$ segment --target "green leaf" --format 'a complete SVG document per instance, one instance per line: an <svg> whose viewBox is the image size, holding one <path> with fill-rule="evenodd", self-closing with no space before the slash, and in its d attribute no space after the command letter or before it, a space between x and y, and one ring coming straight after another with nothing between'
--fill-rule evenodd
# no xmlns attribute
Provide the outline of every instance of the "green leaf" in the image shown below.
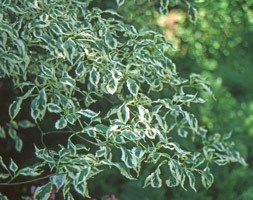
<svg viewBox="0 0 253 200"><path fill-rule="evenodd" d="M38 96L32 100L31 105L31 114L32 118L36 121L39 117L40 116L40 112L38 106L39 108L39 96Z"/></svg>
<svg viewBox="0 0 253 200"><path fill-rule="evenodd" d="M8 169L4 162L3 161L2 157L0 155L0 166L7 170L8 170Z"/></svg>
<svg viewBox="0 0 253 200"><path fill-rule="evenodd" d="M15 175L18 169L18 167L15 162L11 159L10 166L9 164L9 168Z"/></svg>
<svg viewBox="0 0 253 200"><path fill-rule="evenodd" d="M0 138L6 138L6 134L4 129L0 126Z"/></svg>
<svg viewBox="0 0 253 200"><path fill-rule="evenodd" d="M8 200L7 196L4 196L0 191L0 199L3 200Z"/></svg>
<svg viewBox="0 0 253 200"><path fill-rule="evenodd" d="M46 106L48 106L48 111L52 113L58 113L62 112L62 111L61 107L56 104L52 103L50 103Z"/></svg>
<svg viewBox="0 0 253 200"><path fill-rule="evenodd" d="M28 120L23 120L18 122L18 126L22 128L28 128L35 127L35 124L34 124Z"/></svg>
<svg viewBox="0 0 253 200"><path fill-rule="evenodd" d="M140 105L139 107L138 105L139 117L140 121L145 122L149 122L150 124L151 120L151 117L148 109L147 109Z"/></svg>
<svg viewBox="0 0 253 200"><path fill-rule="evenodd" d="M160 169L157 169L153 174L152 172L151 182L151 186L155 188L160 188L162 185L162 181L159 175L160 175L161 171L160 173Z"/></svg>
<svg viewBox="0 0 253 200"><path fill-rule="evenodd" d="M19 98L16 100L10 105L9 110L9 114L12 120L13 119L14 119L19 112L21 108L22 100L23 99Z"/></svg>
<svg viewBox="0 0 253 200"><path fill-rule="evenodd" d="M143 188L144 187L148 187L146 186L150 185L155 188L158 188L162 186L162 181L160 177L160 169L156 169L155 172L152 173L148 176L147 177L145 180Z"/></svg>
<svg viewBox="0 0 253 200"><path fill-rule="evenodd" d="M117 4L119 7L123 5L125 1L126 0L116 0Z"/></svg>
<svg viewBox="0 0 253 200"><path fill-rule="evenodd" d="M94 68L90 71L89 80L93 86L94 85L96 88L98 83L99 83L100 77L100 73Z"/></svg>
<svg viewBox="0 0 253 200"><path fill-rule="evenodd" d="M19 39L15 39L14 41L18 49L20 55L22 55L24 57L27 53L26 46L23 40Z"/></svg>
<svg viewBox="0 0 253 200"><path fill-rule="evenodd" d="M43 65L40 66L42 71L44 74L45 75L49 77L52 77L54 74L54 72L49 68Z"/></svg>
<svg viewBox="0 0 253 200"><path fill-rule="evenodd" d="M25 94L25 95L22 96L23 101L25 99L26 99L31 96L31 95L33 91L36 87L32 87L32 88L28 90Z"/></svg>
<svg viewBox="0 0 253 200"><path fill-rule="evenodd" d="M107 85L106 84L106 89L109 94L113 94L117 91L118 85L118 80L116 80L113 76L109 81Z"/></svg>
<svg viewBox="0 0 253 200"><path fill-rule="evenodd" d="M19 152L21 152L23 146L23 142L20 138L16 138L15 141L15 149Z"/></svg>
<svg viewBox="0 0 253 200"><path fill-rule="evenodd" d="M127 87L129 91L133 96L137 96L139 89L139 87L134 79L128 79L127 82Z"/></svg>
<svg viewBox="0 0 253 200"><path fill-rule="evenodd" d="M178 129L178 135L181 137L186 138L188 134L188 132L183 129Z"/></svg>
<svg viewBox="0 0 253 200"><path fill-rule="evenodd" d="M115 49L117 46L117 40L110 34L112 33L107 32L105 36L105 41L106 45L112 49Z"/></svg>
<svg viewBox="0 0 253 200"><path fill-rule="evenodd" d="M16 140L17 136L17 132L14 128L10 127L9 126L8 132L9 136L13 139Z"/></svg>
<svg viewBox="0 0 253 200"><path fill-rule="evenodd" d="M133 153L127 149L126 148L121 146L120 148L121 150L121 159L125 164L128 168L133 168L137 167L137 161L135 156L131 154Z"/></svg>
<svg viewBox="0 0 253 200"><path fill-rule="evenodd" d="M210 171L209 167L206 167L203 171L201 175L202 184L206 189L210 188L214 181L214 178Z"/></svg>
<svg viewBox="0 0 253 200"><path fill-rule="evenodd" d="M66 127L67 126L67 122L65 118L63 117L60 118L60 119L56 121L55 126L56 129L62 129Z"/></svg>
<svg viewBox="0 0 253 200"><path fill-rule="evenodd" d="M10 25L6 24L0 24L0 30L3 31L7 32L11 38L13 35L13 29Z"/></svg>
<svg viewBox="0 0 253 200"><path fill-rule="evenodd" d="M168 13L168 9L169 3L171 1L167 0L160 0L160 8L159 9L161 14L166 15Z"/></svg>
<svg viewBox="0 0 253 200"><path fill-rule="evenodd" d="M10 177L10 174L7 173L2 173L2 172L0 172L0 179L6 179ZM1 196L0 196L1 197ZM0 198L1 199L1 198Z"/></svg>
<svg viewBox="0 0 253 200"><path fill-rule="evenodd" d="M125 130L121 132L121 135L127 139L130 140L135 141L136 140L140 140L141 139L139 135L137 135L133 132L128 130Z"/></svg>
<svg viewBox="0 0 253 200"><path fill-rule="evenodd" d="M88 118L93 118L98 116L99 114L100 113L95 113L95 112L89 109L84 109L86 110L81 110L77 112L77 113L82 115Z"/></svg>
<svg viewBox="0 0 253 200"><path fill-rule="evenodd" d="M67 121L69 123L73 125L74 125L74 124L76 120L75 116L71 114L69 114L65 116L65 118Z"/></svg>
<svg viewBox="0 0 253 200"><path fill-rule="evenodd" d="M189 180L190 187L196 192L195 184L196 180L194 174L188 170L185 171L185 172Z"/></svg>
<svg viewBox="0 0 253 200"><path fill-rule="evenodd" d="M69 192L68 191L66 200L75 200L71 193Z"/></svg>
<svg viewBox="0 0 253 200"><path fill-rule="evenodd" d="M169 187L175 187L179 185L180 181L173 176L172 176L167 180L166 181L166 185Z"/></svg>
<svg viewBox="0 0 253 200"><path fill-rule="evenodd" d="M42 172L43 174L43 170L41 170L38 168L42 165L36 164L34 165L30 167L30 166L20 169L18 172L19 175L28 176L33 176L31 177L39 176Z"/></svg>
<svg viewBox="0 0 253 200"><path fill-rule="evenodd" d="M36 187L38 188L36 189L34 195L34 199L43 200L48 200L52 191L52 185L50 182L40 187Z"/></svg>
<svg viewBox="0 0 253 200"><path fill-rule="evenodd" d="M76 75L78 76L82 76L86 73L86 69L85 65L81 62L80 62L75 70Z"/></svg>
<svg viewBox="0 0 253 200"><path fill-rule="evenodd" d="M120 163L113 163L113 165L117 167L122 175L129 179L130 180L135 180L137 179L133 177L130 172L128 166L127 168L124 164Z"/></svg>
<svg viewBox="0 0 253 200"><path fill-rule="evenodd" d="M138 147L134 147L132 150L132 151L136 158L137 157L139 159L140 159L144 156L145 152L140 146L136 146Z"/></svg>
<svg viewBox="0 0 253 200"><path fill-rule="evenodd" d="M89 176L91 171L91 167L87 166L85 166L80 173L78 177L78 181L77 184L81 184L87 180L88 176Z"/></svg>
<svg viewBox="0 0 253 200"><path fill-rule="evenodd" d="M57 35L61 35L62 33L62 29L55 23L51 23L50 25L50 29Z"/></svg>
<svg viewBox="0 0 253 200"><path fill-rule="evenodd" d="M130 109L126 106L128 105L122 105L124 106L120 106L122 107L118 110L117 115L120 121L126 124L130 117Z"/></svg>
<svg viewBox="0 0 253 200"><path fill-rule="evenodd" d="M56 187L57 193L59 190L64 184L66 177L64 174L61 174L53 176L52 181L52 182Z"/></svg>
<svg viewBox="0 0 253 200"><path fill-rule="evenodd" d="M28 25L32 28L41 28L41 29L45 28L49 26L50 22L48 21L44 22L46 21L33 20L35 21L33 21Z"/></svg>
<svg viewBox="0 0 253 200"><path fill-rule="evenodd" d="M105 156L107 152L106 147L102 146L100 146L100 149L96 151L96 157L101 157Z"/></svg>
<svg viewBox="0 0 253 200"><path fill-rule="evenodd" d="M74 79L67 74L67 72L64 72L62 78L60 78L60 82L65 85L68 85L72 87L75 87L76 81L75 83L75 79Z"/></svg>
<svg viewBox="0 0 253 200"><path fill-rule="evenodd" d="M40 90L39 95L39 102L42 107L40 110L42 110L40 111L44 110L47 102L47 98L45 90L45 88L44 88Z"/></svg>
<svg viewBox="0 0 253 200"><path fill-rule="evenodd" d="M63 45L64 49L64 53L70 63L72 63L75 53L76 48L75 50L76 45L74 41L73 40L69 38L67 41L65 41Z"/></svg>
<svg viewBox="0 0 253 200"><path fill-rule="evenodd" d="M86 197L90 198L88 192L87 183L88 182L84 181L83 182L77 185L75 185L74 189L80 194L85 197Z"/></svg>
<svg viewBox="0 0 253 200"><path fill-rule="evenodd" d="M188 12L192 21L195 22L196 22L197 18L197 11L194 7L190 6L188 9Z"/></svg>

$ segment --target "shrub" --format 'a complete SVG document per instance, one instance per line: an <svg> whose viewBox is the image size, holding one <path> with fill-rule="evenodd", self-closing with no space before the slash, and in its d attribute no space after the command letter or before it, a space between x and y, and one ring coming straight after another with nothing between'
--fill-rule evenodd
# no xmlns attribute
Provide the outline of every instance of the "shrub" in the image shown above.
<svg viewBox="0 0 253 200"><path fill-rule="evenodd" d="M1 32L0 39L0 78L11 80L17 96L9 107L9 122L1 125L0 134L1 138L11 138L17 151L22 152L23 143L18 131L23 128L31 128L40 133L40 143L34 143L34 150L36 158L36 164L19 167L13 159L1 158L1 179L6 182L0 185L13 185L22 183L19 177L38 177L33 180L48 179L44 185L37 187L34 193L34 199L48 199L53 190L61 191L65 199L73 199L72 193L75 191L84 197L89 197L87 186L89 180L109 168L117 168L121 175L129 179L137 179L145 166L151 167L152 171L145 179L144 186L161 187L164 183L169 187L180 186L185 189L185 179L189 179L189 186L195 191L195 176L200 177L204 187L209 188L214 181L209 165L214 162L219 165L235 162L245 164L239 153L231 149L233 143L228 140L230 135L213 134L209 136L206 129L200 126L194 115L188 108L192 105L206 102L198 96L198 91L204 90L211 93L210 87L201 76L192 73L188 79L181 78L176 71L176 67L169 57L167 51L171 46L162 35L150 30L138 31L131 25L124 23L119 15L114 11L101 9L91 6L90 1L73 0L69 1L18 1L13 2L6 0L1 4L0 27ZM54 134L62 135L55 141L48 141L47 137ZM164 171L170 171L169 177L164 176ZM21 114L29 111L29 116ZM117 1L120 6L124 1Z"/></svg>

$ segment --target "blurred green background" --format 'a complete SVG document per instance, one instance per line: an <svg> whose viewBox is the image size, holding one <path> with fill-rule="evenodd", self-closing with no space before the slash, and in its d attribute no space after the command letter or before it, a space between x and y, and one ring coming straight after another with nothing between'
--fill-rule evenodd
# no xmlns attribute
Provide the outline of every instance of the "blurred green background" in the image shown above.
<svg viewBox="0 0 253 200"><path fill-rule="evenodd" d="M143 178L137 181L129 181L122 177L118 171L108 170L91 181L89 187L90 195L98 200L104 195L114 195L121 200L151 200L155 199L162 200L186 200L249 200L253 199L253 84L253 0L218 0L214 1L206 0L197 0L190 2L198 10L198 18L196 22L192 22L188 14L187 6L178 4L179 1L173 0L169 6L169 12L165 17L159 14L159 0L135 0L127 1L121 7L117 7L115 0L99 1L92 2L91 7L95 6L105 9L114 9L122 15L125 22L132 24L139 30L144 29L151 29L165 34L170 42L175 46L175 50L169 50L172 59L176 64L179 74L184 77L188 77L192 73L198 73L206 77L213 89L215 98L211 97L204 93L200 95L209 100L205 103L192 108L198 117L200 123L208 128L212 134L216 132L223 134L233 131L232 139L235 144L235 148L241 153L248 163L248 167L242 167L237 164L231 164L227 166L212 166L215 179L214 185L207 191L198 183L198 193L191 190L185 191L180 188L169 188L165 186L159 189L148 188L142 189ZM8 80L0 80L0 113L8 113L8 107L15 95L10 89L12 87ZM0 151L6 151L6 156L15 157L15 152L10 150L9 143L1 141ZM29 193L28 187L23 186L19 188L15 187L10 190L18 196L23 193ZM33 145L24 147L28 158L33 150ZM2 114L0 118L2 123L8 120ZM149 169L144 169L143 175L149 174ZM28 136L23 136L24 141ZM36 141L36 135L32 136Z"/></svg>

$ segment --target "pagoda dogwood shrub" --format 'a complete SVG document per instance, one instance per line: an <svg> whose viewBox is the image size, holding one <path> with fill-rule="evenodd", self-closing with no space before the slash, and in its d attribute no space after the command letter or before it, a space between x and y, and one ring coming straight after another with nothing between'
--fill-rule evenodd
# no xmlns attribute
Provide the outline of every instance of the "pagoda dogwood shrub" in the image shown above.
<svg viewBox="0 0 253 200"><path fill-rule="evenodd" d="M191 187L194 191L196 178L200 178L204 187L209 189L214 179L209 167L212 162L222 166L233 161L245 164L239 153L231 148L233 144L228 140L230 135L210 135L205 128L200 126L193 113L188 110L192 104L200 104L206 102L197 95L199 90L211 91L209 86L202 77L196 74L191 74L188 79L181 78L176 71L176 67L166 52L172 45L166 41L164 36L153 31L138 31L131 25L124 23L122 18L115 11L96 8L91 6L91 1L73 0L34 0L4 0L0 6L0 78L11 80L18 95L9 107L9 123L0 125L0 138L10 137L14 142L13 148L22 153L23 143L19 135L19 128L36 127L41 136L42 149L39 144L34 144L34 151L37 161L33 166L19 167L11 157L7 163L0 157L0 173L1 185L16 184L16 178L28 177L32 180L40 177L49 171L47 184L36 188L33 199L47 199L54 188L63 193L64 198L73 200L72 193L76 192L85 197L89 197L87 186L91 178L109 168L117 168L121 175L129 179L136 179L142 171L144 165L153 166L153 170L145 179L144 186L161 187L164 183L169 187L180 186L185 189ZM67 140L57 141L49 147L45 137L49 134L63 134L68 136ZM30 118L22 118L21 111L30 112ZM164 170L171 172L168 177L163 174ZM193 143L186 147L184 143ZM117 1L120 6L124 1ZM54 126L52 130L47 129Z"/></svg>

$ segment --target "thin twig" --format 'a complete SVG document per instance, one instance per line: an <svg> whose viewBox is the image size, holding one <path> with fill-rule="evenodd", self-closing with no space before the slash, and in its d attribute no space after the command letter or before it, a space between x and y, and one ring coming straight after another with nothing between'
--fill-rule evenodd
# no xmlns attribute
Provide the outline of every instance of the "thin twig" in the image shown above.
<svg viewBox="0 0 253 200"><path fill-rule="evenodd" d="M39 124L37 124L37 126L41 134L41 142L45 149L47 149L47 147L44 142L44 138L43 138L45 133L44 133Z"/></svg>
<svg viewBox="0 0 253 200"><path fill-rule="evenodd" d="M0 183L0 186L14 186L19 185L26 184L42 180L53 176L57 174L55 172L54 174L50 174L43 177L38 178L31 180L24 181L12 183Z"/></svg>

